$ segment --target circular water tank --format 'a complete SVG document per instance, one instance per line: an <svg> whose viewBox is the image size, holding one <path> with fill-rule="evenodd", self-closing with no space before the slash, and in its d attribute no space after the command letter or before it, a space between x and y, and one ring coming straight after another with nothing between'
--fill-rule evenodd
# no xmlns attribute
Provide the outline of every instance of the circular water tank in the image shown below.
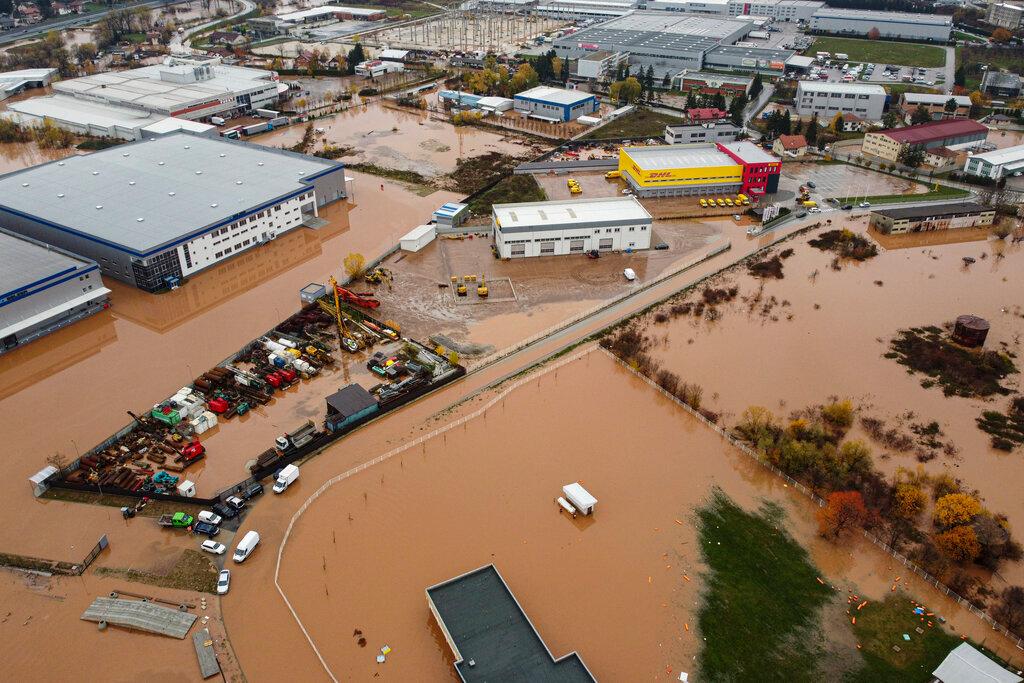
<svg viewBox="0 0 1024 683"><path fill-rule="evenodd" d="M973 348L983 346L990 328L989 321L974 315L961 315L956 318L953 333L953 337L956 342L964 346Z"/></svg>

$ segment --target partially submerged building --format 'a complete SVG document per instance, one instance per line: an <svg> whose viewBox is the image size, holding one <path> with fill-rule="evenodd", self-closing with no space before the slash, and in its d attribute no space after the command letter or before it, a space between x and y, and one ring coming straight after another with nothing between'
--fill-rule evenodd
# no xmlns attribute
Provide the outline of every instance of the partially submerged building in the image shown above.
<svg viewBox="0 0 1024 683"><path fill-rule="evenodd" d="M589 199L505 204L495 204L492 208L492 234L500 258L515 258L572 254L581 254L591 251L616 251L649 249L651 240L652 222L651 214L632 196Z"/></svg>
<svg viewBox="0 0 1024 683"><path fill-rule="evenodd" d="M905 208L880 209L872 211L870 217L870 225L883 234L902 234L940 230L991 226L995 219L995 210L972 202L955 202Z"/></svg>
<svg viewBox="0 0 1024 683"><path fill-rule="evenodd" d="M16 95L29 88L39 88L48 86L58 71L54 68L35 68L4 72L0 72L0 100Z"/></svg>
<svg viewBox="0 0 1024 683"><path fill-rule="evenodd" d="M343 165L337 162L236 141L178 132L99 151L86 156L74 156L0 176L0 226L94 260L105 274L151 292L178 285L182 279L306 223L317 215L319 207L345 196Z"/></svg>
<svg viewBox="0 0 1024 683"><path fill-rule="evenodd" d="M103 285L97 263L34 240L0 229L0 355L102 310L108 306L110 290Z"/></svg>
<svg viewBox="0 0 1024 683"><path fill-rule="evenodd" d="M455 670L463 682L489 681L529 681L533 683L592 683L596 680L576 652L555 658L494 565L490 564L426 589L428 606L455 658Z"/></svg>

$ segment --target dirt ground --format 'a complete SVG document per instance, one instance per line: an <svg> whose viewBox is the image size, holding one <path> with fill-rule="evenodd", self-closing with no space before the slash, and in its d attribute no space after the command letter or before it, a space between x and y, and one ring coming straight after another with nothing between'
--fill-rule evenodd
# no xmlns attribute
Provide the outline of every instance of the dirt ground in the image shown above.
<svg viewBox="0 0 1024 683"><path fill-rule="evenodd" d="M922 378L883 356L897 330L915 326L940 325L968 312L992 322L986 348L1003 348L1020 356L1024 327L1024 311L1021 306L1023 247L985 240L984 230L958 235L982 240L944 244L951 232L886 238L881 255L862 263L846 263L838 273L829 267L833 256L807 246L808 235L791 241L796 253L784 262L784 280L767 280L757 306L741 300L756 294L761 283L741 270L720 280L738 286L740 299L719 308L722 318L712 321L685 316L649 329L661 341L653 353L686 381L703 385L706 406L723 414L730 425L750 405L762 405L782 416L836 396L852 399L862 415L876 416L890 422L912 410L916 422L938 421L946 437L960 449L958 456L940 456L920 466L930 473L947 472L978 491L990 509L1007 515L1014 529L1024 528L1024 499L1010 482L1024 480L1024 463L1018 454L993 450L974 422L984 409L1004 409L1004 399L968 399L944 396L940 389L921 387ZM890 474L899 467L916 468L919 464L912 454L883 455L885 448L872 443L879 468ZM1024 564L1006 565L990 585L995 588L1024 581ZM1011 375L1004 384L1020 387L1019 375ZM973 266L963 265L965 255L979 259ZM864 230L864 220L849 225ZM853 436L869 439L856 428Z"/></svg>

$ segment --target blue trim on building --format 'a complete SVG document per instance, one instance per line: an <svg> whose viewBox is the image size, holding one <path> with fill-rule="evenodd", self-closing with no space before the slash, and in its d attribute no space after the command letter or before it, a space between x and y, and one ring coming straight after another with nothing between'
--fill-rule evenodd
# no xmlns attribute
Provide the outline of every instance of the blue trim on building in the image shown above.
<svg viewBox="0 0 1024 683"><path fill-rule="evenodd" d="M0 308L15 303L22 301L27 298L51 288L59 285L90 272L98 270L98 266L94 265L84 270L74 272L70 275L64 278L28 293L26 296L0 303Z"/></svg>
<svg viewBox="0 0 1024 683"><path fill-rule="evenodd" d="M596 97L592 95L571 104L564 104L553 101L515 95L513 99L523 101L560 107L562 110L562 121L565 122L572 120L571 115L573 109L589 103L592 107L588 113L598 110Z"/></svg>
<svg viewBox="0 0 1024 683"><path fill-rule="evenodd" d="M77 267L72 267L57 272L51 275L36 281L27 284L2 294L0 294L0 301L13 294L26 290L43 283L71 272L77 270Z"/></svg>

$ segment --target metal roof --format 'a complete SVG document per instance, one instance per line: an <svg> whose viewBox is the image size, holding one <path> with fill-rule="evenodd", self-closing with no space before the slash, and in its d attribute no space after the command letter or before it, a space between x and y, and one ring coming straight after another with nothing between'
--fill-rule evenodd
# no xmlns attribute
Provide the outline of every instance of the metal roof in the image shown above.
<svg viewBox="0 0 1024 683"><path fill-rule="evenodd" d="M983 206L974 202L958 202L954 203L930 204L926 206L885 209L876 210L871 212L894 219L940 217L945 216L994 211L994 209Z"/></svg>
<svg viewBox="0 0 1024 683"><path fill-rule="evenodd" d="M539 683L571 683L576 681L592 683L596 680L575 651L555 659L497 569L491 564L428 588L427 598L446 638L454 650L456 670L463 681L529 681Z"/></svg>
<svg viewBox="0 0 1024 683"><path fill-rule="evenodd" d="M136 108L124 107L81 99L65 94L58 94L53 96L32 98L9 104L7 108L11 113L7 117L21 121L26 117L39 119L48 118L58 122L66 122L70 124L108 129L118 127L128 130L134 130L155 124L169 118L162 114Z"/></svg>
<svg viewBox="0 0 1024 683"><path fill-rule="evenodd" d="M95 599L82 615L81 620L98 622L103 621L112 624L178 638L184 639L196 619L196 615L173 608L163 607L150 602L107 598Z"/></svg>
<svg viewBox="0 0 1024 683"><path fill-rule="evenodd" d="M326 397L327 405L333 412L347 417L351 417L368 408L377 404L377 400L361 385L353 383Z"/></svg>
<svg viewBox="0 0 1024 683"><path fill-rule="evenodd" d="M761 148L751 142L745 141L738 141L723 143L723 147L727 148L728 150L742 159L744 163L750 164L755 163L765 163L780 162L778 158L768 153Z"/></svg>
<svg viewBox="0 0 1024 683"><path fill-rule="evenodd" d="M145 254L251 210L312 186L303 180L343 167L340 163L252 144L179 132L53 162L0 176L0 210L6 209L54 224L58 227L139 255Z"/></svg>
<svg viewBox="0 0 1024 683"><path fill-rule="evenodd" d="M653 170L683 168L729 166L738 166L737 162L719 149L714 144L702 143L696 143L691 145L672 145L637 147L626 147L622 149L636 164L646 170Z"/></svg>
<svg viewBox="0 0 1024 683"><path fill-rule="evenodd" d="M928 122L921 124L900 128L883 130L878 132L900 143L920 144L972 134L988 135L988 128L974 120L968 119L954 119Z"/></svg>
<svg viewBox="0 0 1024 683"><path fill-rule="evenodd" d="M651 221L651 216L635 198L630 196L557 201L499 204L493 205L492 211L501 228L525 228L542 229L549 226L570 227L575 224L600 223L611 221Z"/></svg>
<svg viewBox="0 0 1024 683"><path fill-rule="evenodd" d="M986 162L993 165L1003 165L1024 160L1024 145L1010 147L977 154L970 157L972 159L981 159Z"/></svg>
<svg viewBox="0 0 1024 683"><path fill-rule="evenodd" d="M903 100L909 104L932 104L943 105L951 99L955 101L958 106L971 106L971 99L967 96L956 96L944 94L924 93L917 93L905 92L903 95Z"/></svg>
<svg viewBox="0 0 1024 683"><path fill-rule="evenodd" d="M808 92L827 93L860 94L883 96L887 93L882 86L878 85L851 83L818 82L806 81L800 81L798 85L798 98L800 91Z"/></svg>
<svg viewBox="0 0 1024 683"><path fill-rule="evenodd" d="M646 50L673 51L705 51L720 44L724 40L753 27L752 23L716 17L687 15L677 12L651 11L634 11L624 15L561 38L555 42L560 45L574 47L579 43L592 43L604 46L616 46L639 52Z"/></svg>
<svg viewBox="0 0 1024 683"><path fill-rule="evenodd" d="M932 14L895 12L858 9L846 9L823 7L814 12L813 18L844 19L864 21L883 21L948 26L952 26L952 17Z"/></svg>
<svg viewBox="0 0 1024 683"><path fill-rule="evenodd" d="M514 96L517 99L521 98L546 101L564 105L572 105L595 97L593 93L586 92L578 90L571 90L546 86L538 86L533 88L519 93Z"/></svg>
<svg viewBox="0 0 1024 683"><path fill-rule="evenodd" d="M4 230L0 230L0 299L11 293L61 274L69 274L96 264L90 261L76 257L68 253L45 244Z"/></svg>
<svg viewBox="0 0 1024 683"><path fill-rule="evenodd" d="M1019 676L1005 669L976 649L967 643L960 643L942 662L932 675L944 683L1020 683L1023 679Z"/></svg>

